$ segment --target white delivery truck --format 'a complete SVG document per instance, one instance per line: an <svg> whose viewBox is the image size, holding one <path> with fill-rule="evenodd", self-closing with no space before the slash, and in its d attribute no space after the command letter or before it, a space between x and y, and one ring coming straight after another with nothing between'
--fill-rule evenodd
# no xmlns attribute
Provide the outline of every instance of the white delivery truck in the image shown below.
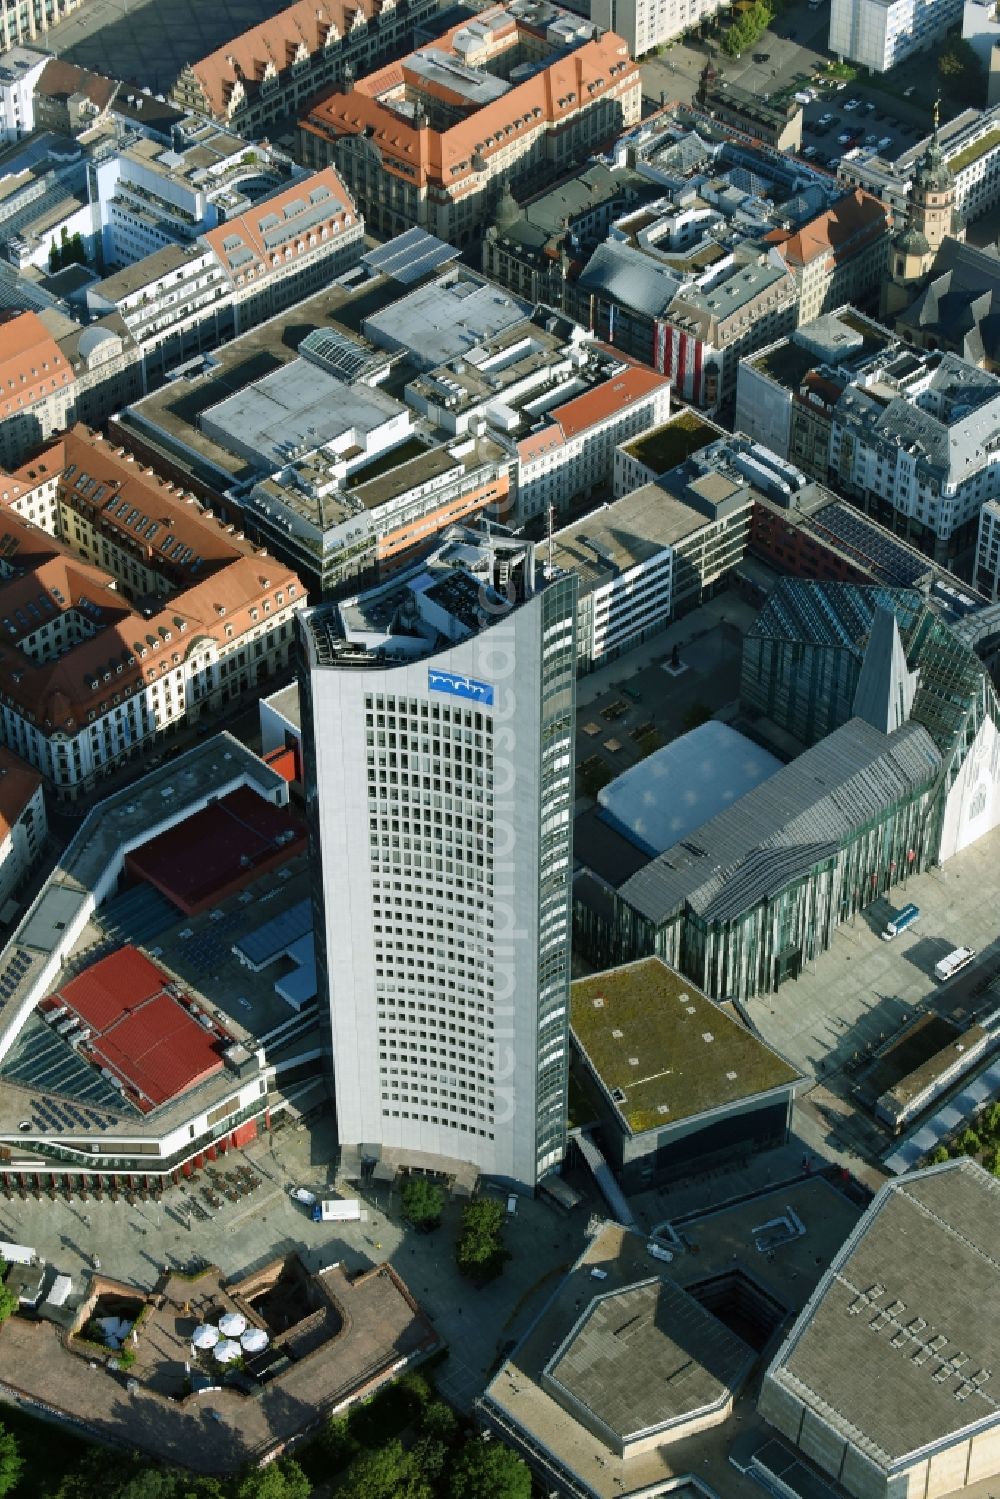
<svg viewBox="0 0 1000 1499"><path fill-rule="evenodd" d="M327 1221L367 1221L367 1210L363 1210L358 1199L332 1199L319 1201L313 1206L312 1215L314 1222Z"/></svg>
<svg viewBox="0 0 1000 1499"><path fill-rule="evenodd" d="M959 947L935 964L934 972L938 980L943 982L951 978L972 961L976 955L975 950L965 947Z"/></svg>
<svg viewBox="0 0 1000 1499"><path fill-rule="evenodd" d="M0 1259L8 1264L30 1265L37 1262L37 1252L35 1248L10 1242L0 1241Z"/></svg>

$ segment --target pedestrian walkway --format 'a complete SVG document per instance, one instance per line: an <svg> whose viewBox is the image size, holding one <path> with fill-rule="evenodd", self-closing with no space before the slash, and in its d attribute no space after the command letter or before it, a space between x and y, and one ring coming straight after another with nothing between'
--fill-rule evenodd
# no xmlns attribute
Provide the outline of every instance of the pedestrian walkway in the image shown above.
<svg viewBox="0 0 1000 1499"><path fill-rule="evenodd" d="M578 712L612 689L669 655L676 643L683 659L683 648L717 628L720 623L732 624L743 635L749 629L757 613L756 607L732 590L727 590L669 625L665 629L578 680L577 687Z"/></svg>

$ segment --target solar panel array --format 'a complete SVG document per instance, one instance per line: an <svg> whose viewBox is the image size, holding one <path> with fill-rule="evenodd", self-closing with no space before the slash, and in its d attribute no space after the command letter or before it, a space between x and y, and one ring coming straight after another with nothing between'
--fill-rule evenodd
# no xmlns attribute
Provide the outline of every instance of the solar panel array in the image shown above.
<svg viewBox="0 0 1000 1499"><path fill-rule="evenodd" d="M457 258L458 252L450 245L421 229L413 227L386 244L368 252L361 258L370 271L390 277L402 285L410 285Z"/></svg>
<svg viewBox="0 0 1000 1499"><path fill-rule="evenodd" d="M845 504L835 502L823 507L813 518L819 525L866 560L874 573L895 586L912 587L928 572L929 562L897 543L880 527L872 524L854 508Z"/></svg>

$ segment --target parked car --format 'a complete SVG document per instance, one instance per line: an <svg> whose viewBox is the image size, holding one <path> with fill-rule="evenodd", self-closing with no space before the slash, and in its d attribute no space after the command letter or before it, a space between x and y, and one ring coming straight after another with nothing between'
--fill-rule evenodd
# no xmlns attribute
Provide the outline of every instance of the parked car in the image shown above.
<svg viewBox="0 0 1000 1499"><path fill-rule="evenodd" d="M891 136L883 136L878 142L878 151L883 152L891 147L893 142Z"/></svg>
<svg viewBox="0 0 1000 1499"><path fill-rule="evenodd" d="M851 98L844 102L842 106L845 112L852 112L858 109L860 105L860 101L855 98Z"/></svg>
<svg viewBox="0 0 1000 1499"><path fill-rule="evenodd" d="M818 148L812 145L808 145L801 150L802 157L810 160L818 154Z"/></svg>
<svg viewBox="0 0 1000 1499"><path fill-rule="evenodd" d="M837 139L839 144L846 146L852 143L853 137L851 132L847 131L840 134Z"/></svg>
<svg viewBox="0 0 1000 1499"><path fill-rule="evenodd" d="M301 1187L290 1188L290 1196L296 1201L308 1208L314 1207L318 1200L316 1195Z"/></svg>
<svg viewBox="0 0 1000 1499"><path fill-rule="evenodd" d="M916 89L916 85L911 85L903 91L903 97L907 98L911 97L914 93Z"/></svg>
<svg viewBox="0 0 1000 1499"><path fill-rule="evenodd" d="M876 135L867 135L864 142L866 148L875 148L878 144Z"/></svg>
<svg viewBox="0 0 1000 1499"><path fill-rule="evenodd" d="M762 64L767 63L770 59L770 54L762 52L753 54L753 62L756 64Z"/></svg>
<svg viewBox="0 0 1000 1499"><path fill-rule="evenodd" d="M835 117L831 112L825 112L819 119L818 124L825 126L831 124Z"/></svg>

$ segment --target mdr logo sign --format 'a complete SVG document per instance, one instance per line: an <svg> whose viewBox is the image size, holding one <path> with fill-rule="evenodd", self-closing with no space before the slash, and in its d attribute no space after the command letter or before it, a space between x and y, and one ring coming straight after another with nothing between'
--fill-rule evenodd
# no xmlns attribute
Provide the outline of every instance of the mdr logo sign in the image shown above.
<svg viewBox="0 0 1000 1499"><path fill-rule="evenodd" d="M491 685L464 675L453 674L436 669L428 669L428 689L457 697L468 699L486 706L493 706L494 690Z"/></svg>

